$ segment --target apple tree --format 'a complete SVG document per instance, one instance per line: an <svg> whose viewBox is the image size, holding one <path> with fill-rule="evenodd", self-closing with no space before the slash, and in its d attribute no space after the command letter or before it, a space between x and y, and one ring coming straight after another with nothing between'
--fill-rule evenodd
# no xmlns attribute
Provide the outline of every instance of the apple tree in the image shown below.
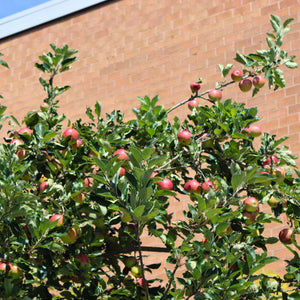
<svg viewBox="0 0 300 300"><path fill-rule="evenodd" d="M59 113L59 96L71 87L55 85L56 76L70 69L77 51L65 45L60 48L53 44L49 53L41 55L35 66L43 73L39 80L45 92L45 98L39 110L28 112L20 124L16 118L5 114L5 105L0 108L0 121L9 119L11 126L0 147L0 292L2 299L225 299L300 299L300 272L299 245L296 238L300 231L300 172L296 169L295 158L283 143L286 138L277 138L264 132L256 123L259 119L256 108L246 108L245 104L222 98L222 92L227 86L235 84L241 93L251 91L254 96L267 86L274 90L285 87L284 74L281 67L296 68L295 56L291 56L282 48L284 35L288 33L291 19L282 22L278 16L271 15L272 33L267 33L267 49L248 54L236 53L235 62L242 64L239 69L232 70L233 64L219 65L222 78L212 90L201 91L201 79L191 84L191 97L168 109L160 104L158 97L138 97L139 107L133 109L136 118L127 121L119 109L103 115L100 101L86 110L87 122L80 119L72 122ZM263 267L280 259L269 255L268 245L280 242L291 252L292 259L286 260L285 276L270 276L261 272ZM150 264L145 263L145 253L160 252L166 254L165 278L149 279L149 274L160 268L163 261ZM276 238L265 235L265 225L278 220L282 214L289 220ZM169 206L171 201L180 202L184 197L186 206L181 218L175 218ZM183 121L176 117L169 121L169 113L184 105L191 110ZM158 247L144 244L143 237L150 235L155 245L157 240L164 246ZM270 213L265 210L266 205L271 208ZM9 66L1 60L1 65Z"/></svg>

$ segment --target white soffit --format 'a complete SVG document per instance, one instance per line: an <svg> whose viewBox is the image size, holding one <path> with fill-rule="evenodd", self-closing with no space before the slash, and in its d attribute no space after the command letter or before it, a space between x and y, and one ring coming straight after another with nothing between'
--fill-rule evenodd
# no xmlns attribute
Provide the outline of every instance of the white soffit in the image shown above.
<svg viewBox="0 0 300 300"><path fill-rule="evenodd" d="M0 39L7 37L26 30L45 23L73 13L97 4L108 1L109 0L51 0L47 2L34 7L1 19L0 20ZM8 0L1 0L6 1Z"/></svg>

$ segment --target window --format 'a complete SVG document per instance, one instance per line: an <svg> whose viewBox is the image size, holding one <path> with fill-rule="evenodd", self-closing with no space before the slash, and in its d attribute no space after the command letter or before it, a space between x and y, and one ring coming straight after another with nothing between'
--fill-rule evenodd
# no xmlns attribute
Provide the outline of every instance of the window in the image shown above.
<svg viewBox="0 0 300 300"><path fill-rule="evenodd" d="M20 12L15 13L11 10L7 11L7 14L13 13L13 14L0 19L0 39L7 37L42 24L56 19L89 7L103 2L108 1L109 0L34 0L30 2L25 3L25 0L20 6Z"/></svg>

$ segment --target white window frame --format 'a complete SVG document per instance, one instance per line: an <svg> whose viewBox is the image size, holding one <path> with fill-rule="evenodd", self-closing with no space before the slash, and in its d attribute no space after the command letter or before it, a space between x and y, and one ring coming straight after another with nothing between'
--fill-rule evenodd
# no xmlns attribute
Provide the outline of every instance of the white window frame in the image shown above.
<svg viewBox="0 0 300 300"><path fill-rule="evenodd" d="M9 16L4 18L0 19L0 40L7 37L21 32L34 27L65 16L100 3L108 1L109 0L52 0L44 3L31 8ZM8 1L10 0L3 0Z"/></svg>

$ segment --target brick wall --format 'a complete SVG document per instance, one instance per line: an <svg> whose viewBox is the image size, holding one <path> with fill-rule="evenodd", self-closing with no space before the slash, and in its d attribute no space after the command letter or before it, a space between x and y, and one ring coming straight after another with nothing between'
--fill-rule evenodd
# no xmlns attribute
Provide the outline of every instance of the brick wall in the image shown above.
<svg viewBox="0 0 300 300"><path fill-rule="evenodd" d="M86 10L13 36L0 41L0 49L10 66L9 70L1 69L0 91L5 97L3 103L9 107L7 111L21 119L25 111L38 109L44 96L44 92L38 82L39 72L33 68L39 54L49 51L49 43L53 42L59 46L66 44L79 50L79 59L72 70L61 75L56 83L72 85L72 89L61 97L61 111L67 114L71 119L84 118L85 106L93 106L98 99L102 102L104 113L117 108L125 111L127 120L132 117L131 108L138 105L136 97L147 95L151 97L159 94L161 103L169 107L190 96L189 83L199 78L203 78L203 90L212 88L221 77L217 65L231 63L237 49L245 54L266 47L265 32L271 32L269 14L276 14L283 18L293 17L295 21L291 24L291 32L285 37L285 46L289 53L300 57L300 2L296 0L169 0L121 0L108 2ZM297 69L286 72L287 89L275 91L264 89L256 98L252 99L250 93L241 93L235 85L224 91L223 97L245 102L248 107L258 106L259 114L263 119L260 123L264 131L281 136L291 137L286 143L296 155L300 156L300 75ZM272 254L280 254L283 259L290 254L278 243L272 247ZM186 106L171 114L183 117L189 112ZM276 236L282 225L277 228L268 229L267 233ZM282 270L284 262L271 266L276 270ZM178 212L185 204L181 207L173 206Z"/></svg>

